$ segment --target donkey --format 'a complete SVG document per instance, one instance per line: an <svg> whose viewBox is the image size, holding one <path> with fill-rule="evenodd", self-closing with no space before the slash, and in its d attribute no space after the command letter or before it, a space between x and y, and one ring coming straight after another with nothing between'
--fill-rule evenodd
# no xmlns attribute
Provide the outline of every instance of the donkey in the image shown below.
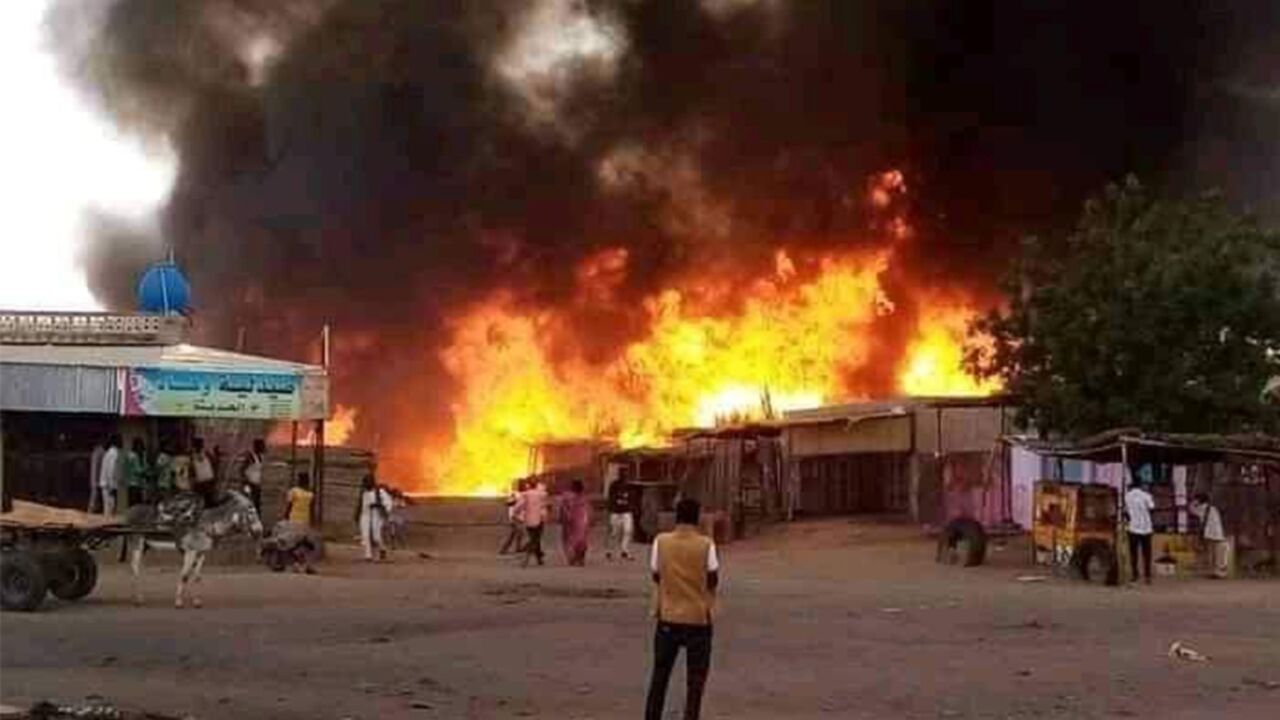
<svg viewBox="0 0 1280 720"><path fill-rule="evenodd" d="M149 548L175 549L184 555L174 602L176 609L185 607L188 584L200 584L202 568L207 554L221 538L246 533L258 539L263 535L263 526L254 505L248 497L238 492L227 490L224 501L217 505L205 508L195 495L180 495L154 506L146 505L131 508L127 523L137 529L126 537L126 548L131 550L134 604L142 605L143 600L140 579L145 551ZM192 605L197 608L203 606L198 592L193 592Z"/></svg>

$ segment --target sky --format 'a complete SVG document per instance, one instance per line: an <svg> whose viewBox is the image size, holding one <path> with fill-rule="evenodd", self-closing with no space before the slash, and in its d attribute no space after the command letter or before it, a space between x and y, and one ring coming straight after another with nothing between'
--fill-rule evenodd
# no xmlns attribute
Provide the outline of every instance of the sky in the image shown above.
<svg viewBox="0 0 1280 720"><path fill-rule="evenodd" d="M44 36L43 18L50 0L9 0L0 4L0 86L23 101L10 104L0 116L0 189L8 200L0 217L0 308L26 310L100 310L89 290L77 259L84 231L85 211L92 208L135 220L145 220L162 205L174 178L174 161L163 148L143 148L138 142L122 136L84 103L60 77Z"/></svg>

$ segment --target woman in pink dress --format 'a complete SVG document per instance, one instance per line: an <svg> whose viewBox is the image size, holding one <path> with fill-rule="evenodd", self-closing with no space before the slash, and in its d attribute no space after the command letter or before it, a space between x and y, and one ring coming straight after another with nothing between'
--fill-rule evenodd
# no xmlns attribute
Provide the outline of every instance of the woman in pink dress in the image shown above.
<svg viewBox="0 0 1280 720"><path fill-rule="evenodd" d="M591 504L585 493L585 489L582 481L576 480L572 483L570 492L565 498L561 507L562 537L568 564L574 566L584 566L586 557L591 516Z"/></svg>

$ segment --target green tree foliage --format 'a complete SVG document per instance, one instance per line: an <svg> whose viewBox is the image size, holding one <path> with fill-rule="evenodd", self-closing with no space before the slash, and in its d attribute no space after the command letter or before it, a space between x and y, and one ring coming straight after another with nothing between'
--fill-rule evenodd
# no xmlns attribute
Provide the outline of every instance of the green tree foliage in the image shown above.
<svg viewBox="0 0 1280 720"><path fill-rule="evenodd" d="M1076 437L1116 427L1136 427L1152 431L1224 433L1277 430L1277 410L1260 402L1260 390L1280 366L1280 236L1261 228L1253 219L1231 212L1217 195L1182 201L1159 200L1132 179L1087 202L1077 228L1060 238L1027 240L1004 286L1008 303L974 323L973 336L987 338L972 344L966 359L971 371L1000 378L1022 405L1023 421L1043 432Z"/></svg>

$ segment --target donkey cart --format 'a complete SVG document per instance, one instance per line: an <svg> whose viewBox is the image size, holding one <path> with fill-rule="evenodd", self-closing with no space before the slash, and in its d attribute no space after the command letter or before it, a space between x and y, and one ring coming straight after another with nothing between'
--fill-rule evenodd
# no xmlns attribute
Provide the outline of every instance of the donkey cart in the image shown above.
<svg viewBox="0 0 1280 720"><path fill-rule="evenodd" d="M130 531L121 519L15 500L12 511L0 514L0 602L4 610L33 611L41 607L48 593L63 601L77 601L89 595L97 584L98 570L96 560L90 551Z"/></svg>

